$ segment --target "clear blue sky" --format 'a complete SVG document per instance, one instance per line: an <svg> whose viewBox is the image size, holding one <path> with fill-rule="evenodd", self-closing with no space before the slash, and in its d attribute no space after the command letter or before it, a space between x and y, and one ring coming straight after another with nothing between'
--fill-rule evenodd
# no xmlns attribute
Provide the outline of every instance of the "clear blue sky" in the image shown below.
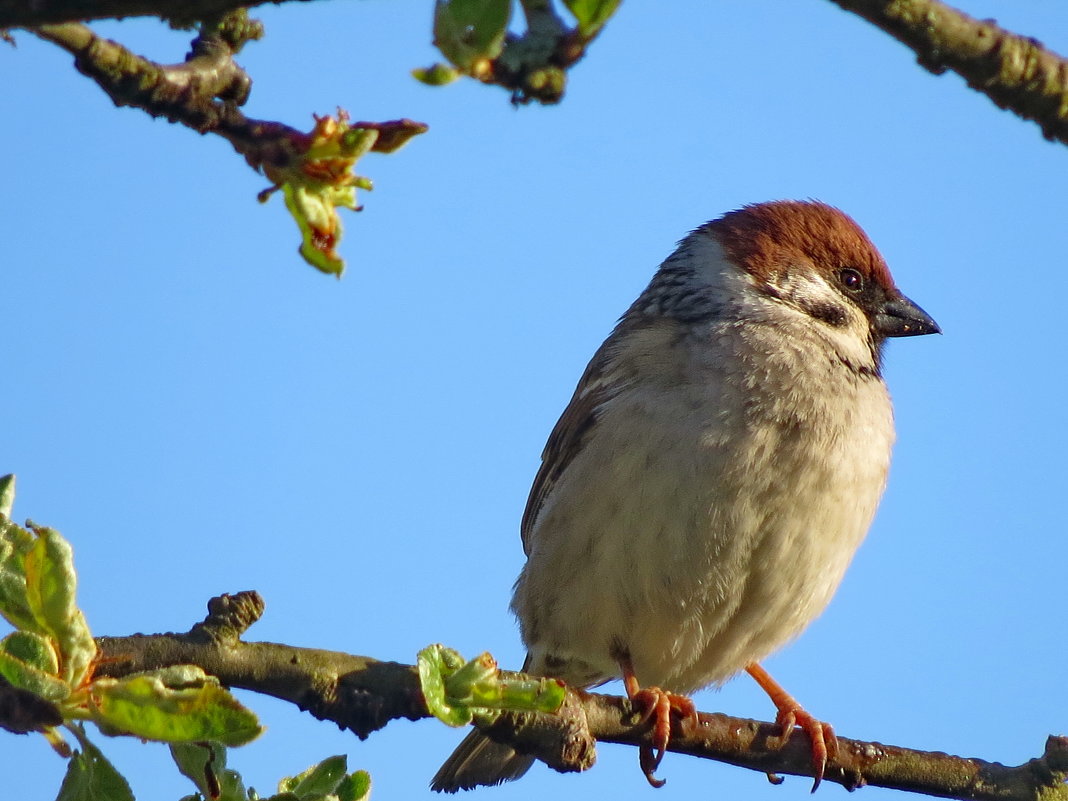
<svg viewBox="0 0 1068 801"><path fill-rule="evenodd" d="M765 666L797 697L846 736L1018 763L1039 754L1048 733L1068 733L1064 599L1066 458L1063 273L1068 243L1065 197L1068 151L950 76L930 76L902 45L824 0L626 4L573 75L563 106L512 109L503 90L467 82L436 90L415 83L407 71L432 62L430 1L363 0L259 8L268 35L239 58L256 80L248 113L303 127L340 104L357 119L415 118L432 128L396 155L367 157L360 170L377 182L363 213L345 215L348 273L340 283L304 267L280 197L261 207L254 197L266 184L224 143L112 105L57 49L18 32L18 49L1 46L4 172L2 309L6 386L0 397L0 471L19 474L16 515L58 527L75 545L82 603L95 634L183 630L202 617L208 597L255 587L269 604L248 638L343 650L407 662L432 641L518 667L523 653L507 603L523 558L517 526L543 443L590 355L680 236L702 222L749 201L815 197L852 213L883 251L903 290L939 320L945 336L890 342L887 369L900 433L889 487L873 529L826 614ZM377 800L431 798L425 784L462 734L431 721L395 723L365 742L279 702L246 694L270 730L232 762L265 795L277 779L336 752L373 774ZM806 799L807 779L772 788L761 774L672 754L663 761L664 790L646 787L632 749L603 745L596 768L582 776L558 776L542 766L513 786L478 792L477 798ZM65 767L40 738L2 736L0 765L7 798L52 799ZM156 745L98 738L144 800L175 799L191 790ZM1043 1L959 3L1068 54L1068 7ZM768 719L771 705L747 677L696 697L700 709ZM100 26L162 61L180 60L188 38L149 21ZM865 801L891 797L866 788Z"/></svg>

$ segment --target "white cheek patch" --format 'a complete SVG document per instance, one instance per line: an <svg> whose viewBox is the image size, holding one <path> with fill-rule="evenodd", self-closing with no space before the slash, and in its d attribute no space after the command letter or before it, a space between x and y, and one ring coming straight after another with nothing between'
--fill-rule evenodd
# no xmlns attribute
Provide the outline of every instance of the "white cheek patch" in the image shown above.
<svg viewBox="0 0 1068 801"><path fill-rule="evenodd" d="M815 273L798 271L782 277L776 287L784 300L792 304L814 318L837 328L863 328L863 320L859 310L826 281L823 276Z"/></svg>
<svg viewBox="0 0 1068 801"><path fill-rule="evenodd" d="M782 276L777 285L784 296L794 300L800 304L836 302L840 304L842 299L839 293L827 283L821 275L798 270Z"/></svg>

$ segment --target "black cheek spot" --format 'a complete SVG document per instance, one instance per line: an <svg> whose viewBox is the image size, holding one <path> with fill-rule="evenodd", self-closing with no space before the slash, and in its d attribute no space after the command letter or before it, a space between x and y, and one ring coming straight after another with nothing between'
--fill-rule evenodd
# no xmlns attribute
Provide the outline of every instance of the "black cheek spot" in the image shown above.
<svg viewBox="0 0 1068 801"><path fill-rule="evenodd" d="M829 302L808 302L803 305L804 310L812 317L835 327L842 327L846 325L848 321L848 312L840 305Z"/></svg>

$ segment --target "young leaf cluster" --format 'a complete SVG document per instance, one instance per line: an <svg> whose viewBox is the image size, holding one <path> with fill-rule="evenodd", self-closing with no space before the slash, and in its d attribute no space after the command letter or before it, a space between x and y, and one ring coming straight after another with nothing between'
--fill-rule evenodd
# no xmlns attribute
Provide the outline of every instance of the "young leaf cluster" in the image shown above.
<svg viewBox="0 0 1068 801"><path fill-rule="evenodd" d="M513 0L436 0L433 23L434 43L447 62L413 70L413 77L429 85L442 86L464 76L510 89L514 103L557 103L563 98L567 69L581 59L586 49L617 9L621 0L562 0L575 23L571 28L558 16L550 0L520 0L526 20L526 28L522 33L509 30L512 19Z"/></svg>
<svg viewBox="0 0 1068 801"><path fill-rule="evenodd" d="M417 663L421 687L428 710L441 721L451 726L465 726L477 715L484 720L491 721L504 711L524 712L529 711L552 713L557 711L565 700L566 686L557 679L520 676L515 678L502 677L495 661L489 653L484 653L470 661L465 661L457 651L438 644L425 647L418 655Z"/></svg>
<svg viewBox="0 0 1068 801"><path fill-rule="evenodd" d="M339 108L336 116L315 116L316 124L310 134L291 133L289 143L294 152L291 159L282 164L263 163L261 168L274 185L258 195L263 203L277 190L282 189L286 207L300 228L302 242L299 251L308 263L322 272L340 277L346 264L335 249L342 235L342 225L336 209L343 207L358 211L362 209L356 198L356 189L370 191L373 187L371 180L355 174L354 169L357 161L368 152L393 152L415 135L426 131L426 126L409 120L400 120L389 123L349 123L349 115Z"/></svg>
<svg viewBox="0 0 1068 801"><path fill-rule="evenodd" d="M226 766L226 749L217 743L201 744L171 745L172 755L181 772L197 785L198 793L184 797L181 801L312 801L369 801L372 780L366 771L347 772L347 758L343 755L332 756L294 776L284 778L279 782L277 794L265 798L258 795L253 788L246 789L240 775Z"/></svg>
<svg viewBox="0 0 1068 801"><path fill-rule="evenodd" d="M120 679L93 677L98 648L76 599L77 580L71 546L56 530L31 523L22 528L10 519L14 495L14 476L0 478L0 614L15 629L0 641L0 690L7 701L8 719L0 723L16 733L40 732L70 764L58 798L66 800L86 798L133 799L127 783L87 737L81 721L91 721L108 736L128 735L170 743L212 742L232 746L247 743L262 732L257 719L211 676L195 665L179 665L129 675ZM62 726L75 737L80 749L73 753L60 732Z"/></svg>

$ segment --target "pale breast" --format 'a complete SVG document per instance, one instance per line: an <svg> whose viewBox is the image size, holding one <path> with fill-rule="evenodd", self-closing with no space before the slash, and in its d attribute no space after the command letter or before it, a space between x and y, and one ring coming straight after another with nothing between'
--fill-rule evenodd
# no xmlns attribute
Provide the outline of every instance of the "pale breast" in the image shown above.
<svg viewBox="0 0 1068 801"><path fill-rule="evenodd" d="M513 605L536 663L552 664L561 677L583 685L620 674L614 656L622 648L630 653L639 681L685 692L729 677L791 639L824 609L869 525L884 484L892 438L891 407L882 381L830 359L815 365L801 342L770 359L764 344L726 324L703 331L733 358L705 358L714 348L675 348L663 380L631 385L606 404L596 419L596 430L548 495L531 531L528 562L517 584Z"/></svg>

